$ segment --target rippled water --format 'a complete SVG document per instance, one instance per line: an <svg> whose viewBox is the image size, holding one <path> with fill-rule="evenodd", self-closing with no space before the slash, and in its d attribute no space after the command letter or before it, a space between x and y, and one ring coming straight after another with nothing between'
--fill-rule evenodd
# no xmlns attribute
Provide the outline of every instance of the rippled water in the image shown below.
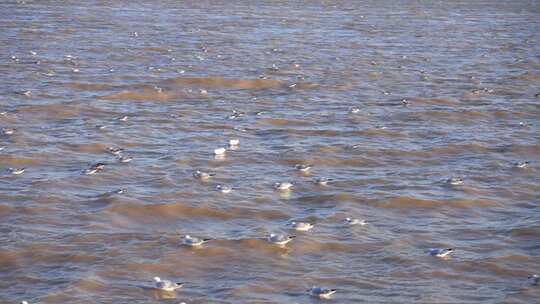
<svg viewBox="0 0 540 304"><path fill-rule="evenodd" d="M528 275L540 272L540 131L540 50L539 1L401 1L278 1L86 1L5 1L0 4L0 127L15 129L13 134L0 134L0 303L71 303L318 303L305 292L314 285L338 289L331 303L529 303L540 296L540 288L527 284ZM267 243L264 238L271 232L293 233L285 224L292 219L313 222L316 228L308 232L293 232L297 237L283 249ZM177 294L155 292L151 287L154 276L186 282ZM184 247L178 243L181 233L216 239L198 250ZM241 145L217 160L212 151L236 137ZM456 248L448 260L428 256L424 250L436 247ZM109 146L123 148L132 161L122 164L106 150ZM290 193L274 191L273 184L284 180L296 183ZM191 176L197 168L217 174L205 183ZM368 226L342 227L345 217L366 219ZM294 169L295 164L314 164L310 174L301 174ZM106 168L90 176L83 172L100 161ZM214 190L218 183L236 188L228 195ZM312 183L316 177L334 178L327 187ZM446 178L462 177L463 186L448 186ZM9 168L27 168L22 175L10 175ZM530 161L528 168L513 168L518 161Z"/></svg>

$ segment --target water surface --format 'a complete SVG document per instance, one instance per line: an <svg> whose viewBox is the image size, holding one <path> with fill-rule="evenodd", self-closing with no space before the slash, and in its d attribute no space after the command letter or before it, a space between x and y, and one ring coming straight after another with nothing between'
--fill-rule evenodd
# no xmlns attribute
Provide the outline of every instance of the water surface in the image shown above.
<svg viewBox="0 0 540 304"><path fill-rule="evenodd" d="M319 303L307 295L306 289L314 285L340 289L329 303L529 303L540 296L540 288L526 284L528 275L540 272L540 129L539 3L535 1L280 1L89 1L5 1L0 4L0 127L16 129L13 135L0 135L0 290L0 303L110 303ZM161 294L150 288L154 275L187 283L177 294ZM200 249L182 248L178 240L181 233L217 239ZM263 238L271 232L294 233L298 237L284 249L267 244ZM215 159L211 152L233 138L241 139L239 147L226 153L225 159ZM316 228L309 232L292 232L285 224L292 219L313 222ZM449 260L429 257L424 250L434 247L456 248ZM123 148L133 161L121 164L106 149L111 146ZM369 225L344 228L341 221L347 217L366 219ZM274 182L296 182L290 194L273 191ZM206 183L191 176L197 168L217 174ZM106 164L105 169L92 176L83 172L98 161ZM310 174L298 174L294 165L315 164ZM311 182L320 176L336 179L324 188ZM450 188L444 181L451 177L462 177L464 185ZM227 195L214 190L219 183L237 188ZM9 168L27 168L22 175L10 175ZM512 167L518 161L531 162L525 170Z"/></svg>

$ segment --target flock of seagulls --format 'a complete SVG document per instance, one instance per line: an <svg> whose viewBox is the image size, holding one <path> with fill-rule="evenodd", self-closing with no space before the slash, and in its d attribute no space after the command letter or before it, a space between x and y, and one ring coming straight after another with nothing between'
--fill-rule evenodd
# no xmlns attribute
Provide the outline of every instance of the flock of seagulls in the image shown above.
<svg viewBox="0 0 540 304"><path fill-rule="evenodd" d="M168 292L173 292L179 290L184 286L184 282L176 282L162 279L157 276L153 278L155 289ZM270 233L265 239L270 244L283 247L295 239L296 235ZM180 242L183 246L190 247L201 247L206 243L213 239L196 237L187 234L180 237ZM314 286L306 291L311 296L323 299L330 299L332 295L336 293L337 289L326 288ZM224 158L228 150L237 150L240 143L240 139L230 139L228 142L228 147L219 147L213 150L213 153L216 158ZM432 248L425 251L428 255L443 259L448 258L455 250L452 248ZM134 158L124 155L124 149L116 147L107 147L106 151L116 157L119 163L128 163ZM313 229L315 225L308 222L292 221L286 224L296 231L307 232ZM105 169L106 163L99 162L92 165L84 171L84 175L93 175L100 172ZM275 190L285 192L290 191L294 186L294 182L285 181L281 182L276 182L273 186ZM202 181L206 181L216 175L213 173L197 170L193 173L193 177ZM344 226L353 226L355 225L364 226L368 224L365 220L355 219L347 217L343 221ZM306 174L312 170L314 164L296 164L294 167L298 172ZM453 186L460 186L464 184L464 180L459 177L452 177L446 180L447 184ZM332 179L323 177L319 177L314 180L315 185L326 186L334 180ZM224 185L217 185L216 190L223 193L230 193L234 188ZM7 168L12 175L20 175L24 173L27 168ZM540 276L535 274L528 277L531 285L540 285ZM5 136L10 136L15 134L16 130L12 128L1 128L1 134ZM524 169L529 165L529 161L523 161L512 164L514 168ZM245 114L236 110L227 118L233 120L241 117ZM348 111L352 114L357 114L362 111L358 108L354 107ZM130 118L126 115L116 119L125 123ZM100 130L106 129L107 125L97 125L96 128ZM33 95L29 90L21 93L26 96ZM402 104L406 106L410 104L410 101L403 99ZM123 189L119 189L113 192L119 194L126 192ZM19 303L22 304L28 304L27 300ZM520 122L520 126L528 126L524 123ZM137 32L133 34L137 37ZM158 88L160 93L162 88ZM5 147L0 147L1 151Z"/></svg>
<svg viewBox="0 0 540 304"><path fill-rule="evenodd" d="M162 291L173 292L183 287L184 283L163 280L157 276L153 278L156 289ZM279 234L271 233L266 237L266 241L271 244L283 247L296 238L296 235ZM202 245L213 240L208 238L201 238L190 235L184 235L180 237L180 242L183 246L192 247L202 247ZM330 299L333 294L338 290L314 286L306 291L311 296L323 299ZM133 158L123 155L124 149L116 147L107 147L106 151L117 158L118 162L125 163L130 162ZM454 248L432 248L427 251L428 255L444 259L448 258L450 254L454 252ZM296 231L307 232L314 228L314 223L292 221L286 224ZM294 186L294 182L283 181L285 182L277 182L272 186L275 190L283 192L289 192ZM93 175L103 170L107 164L100 162L92 165L83 172L87 175ZM202 181L207 181L216 175L213 173L197 170L193 173L193 177ZM347 217L343 221L344 226L352 226L357 225L364 226L368 224L365 220L355 219ZM297 164L293 167L300 173L309 173L314 164ZM452 186L459 186L464 184L463 178L453 177L446 180L446 183ZM334 180L323 177L319 177L314 180L315 185L326 186ZM224 157L227 152L227 148L223 147L215 148L213 152L215 157ZM237 149L240 143L239 139L230 139L227 146L231 150ZM216 186L216 190L225 193L230 193L234 188L220 184ZM19 175L24 173L27 168L9 168L10 173L14 175ZM538 285L540 281L539 275L533 275L528 278L532 285ZM525 168L529 165L529 161L519 162L514 164L514 168ZM5 135L11 135L15 133L15 129L4 128L1 132ZM123 116L117 120L123 121L127 121L129 116ZM119 194L126 192L123 189L119 189L113 192ZM356 113L356 109L352 109L350 113ZM101 125L97 128L102 129L106 127ZM28 304L25 300L20 304ZM242 115L237 112L232 115Z"/></svg>

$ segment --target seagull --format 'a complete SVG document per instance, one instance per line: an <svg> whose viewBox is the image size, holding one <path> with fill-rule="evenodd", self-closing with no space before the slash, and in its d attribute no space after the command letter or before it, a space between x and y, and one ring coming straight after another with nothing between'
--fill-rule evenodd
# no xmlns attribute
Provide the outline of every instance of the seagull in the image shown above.
<svg viewBox="0 0 540 304"><path fill-rule="evenodd" d="M313 287L307 290L308 291L310 296L317 297L323 299L329 299L331 295L335 293L338 290L334 289L330 289L318 287Z"/></svg>
<svg viewBox="0 0 540 304"><path fill-rule="evenodd" d="M193 176L198 179L203 180L207 180L216 175L213 173L203 172L199 170L197 170L197 171L193 173Z"/></svg>
<svg viewBox="0 0 540 304"><path fill-rule="evenodd" d="M298 231L307 231L311 230L314 226L313 224L305 222L297 222L293 221L288 224L289 225L294 229Z"/></svg>
<svg viewBox="0 0 540 304"><path fill-rule="evenodd" d="M290 190L293 186L294 185L290 182L277 182L274 184L274 188L277 190L281 190L283 191Z"/></svg>
<svg viewBox="0 0 540 304"><path fill-rule="evenodd" d="M229 116L228 115L228 119L233 120L238 118L244 116L244 113L240 112L236 110L233 110L233 114Z"/></svg>
<svg viewBox="0 0 540 304"><path fill-rule="evenodd" d="M96 125L95 127L100 130L103 130L107 128L107 126L105 125Z"/></svg>
<svg viewBox="0 0 540 304"><path fill-rule="evenodd" d="M306 164L296 164L295 167L295 169L301 172L305 172L303 173L310 171L313 166L314 165Z"/></svg>
<svg viewBox="0 0 540 304"><path fill-rule="evenodd" d="M288 236L282 235L277 235L273 233L272 233L267 237L267 241L273 244L280 245L278 246L283 246L285 245L294 239L297 236L293 235Z"/></svg>
<svg viewBox="0 0 540 304"><path fill-rule="evenodd" d="M539 285L540 283L540 276L536 274L529 276L528 278L532 285Z"/></svg>
<svg viewBox="0 0 540 304"><path fill-rule="evenodd" d="M324 177L320 177L316 179L315 178L314 183L315 183L322 186L327 186L329 182L333 181L333 179L326 178Z"/></svg>
<svg viewBox="0 0 540 304"><path fill-rule="evenodd" d="M354 219L348 217L344 219L343 223L348 226L359 225L363 226L367 224L368 223L364 220Z"/></svg>
<svg viewBox="0 0 540 304"><path fill-rule="evenodd" d="M114 155L118 155L117 156L121 154L121 153L125 150L121 148L107 147L107 151Z"/></svg>
<svg viewBox="0 0 540 304"><path fill-rule="evenodd" d="M225 155L226 151L226 149L222 147L218 148L214 150L214 155L219 156Z"/></svg>
<svg viewBox="0 0 540 304"><path fill-rule="evenodd" d="M207 242L211 240L212 239L203 239L195 237L193 237L189 235L185 235L180 238L182 244L187 246L194 247L198 247Z"/></svg>
<svg viewBox="0 0 540 304"><path fill-rule="evenodd" d="M447 181L448 184L453 186L462 185L464 184L464 182L461 178L455 177L451 177L453 178L449 178Z"/></svg>
<svg viewBox="0 0 540 304"><path fill-rule="evenodd" d="M174 283L168 280L162 280L158 277L154 277L155 287L157 289L165 291L174 291L182 287L183 287L184 283Z"/></svg>
<svg viewBox="0 0 540 304"><path fill-rule="evenodd" d="M10 135L14 134L15 130L16 129L8 128L3 128L2 131L3 134L6 135Z"/></svg>
<svg viewBox="0 0 540 304"><path fill-rule="evenodd" d="M127 115L119 118L118 119L119 121L123 121L124 122L128 120L129 118Z"/></svg>
<svg viewBox="0 0 540 304"><path fill-rule="evenodd" d="M216 187L216 191L217 190L223 193L230 193L233 189L232 187L221 185L217 185Z"/></svg>
<svg viewBox="0 0 540 304"><path fill-rule="evenodd" d="M126 157L119 155L118 159L120 163L127 163L133 160L134 159L130 157Z"/></svg>
<svg viewBox="0 0 540 304"><path fill-rule="evenodd" d="M519 168L526 168L529 164L529 162L527 161L523 161L525 162L518 162L514 164L514 167Z"/></svg>
<svg viewBox="0 0 540 304"><path fill-rule="evenodd" d="M85 174L88 175L92 175L104 169L105 165L104 163L96 163L89 168L85 170Z"/></svg>
<svg viewBox="0 0 540 304"><path fill-rule="evenodd" d="M230 139L229 142L229 146L231 147L235 147L239 145L240 140L238 139Z"/></svg>
<svg viewBox="0 0 540 304"><path fill-rule="evenodd" d="M431 256L435 256L440 258L444 258L452 252L455 250L451 248L445 248L443 249L430 249L427 251Z"/></svg>
<svg viewBox="0 0 540 304"><path fill-rule="evenodd" d="M21 301L20 304L28 304L28 302L26 301Z"/></svg>
<svg viewBox="0 0 540 304"><path fill-rule="evenodd" d="M11 174L15 175L19 175L23 173L24 173L26 168L11 168L7 169L9 170Z"/></svg>
<svg viewBox="0 0 540 304"><path fill-rule="evenodd" d="M352 108L350 111L350 113L355 114L360 113L360 109L358 108Z"/></svg>

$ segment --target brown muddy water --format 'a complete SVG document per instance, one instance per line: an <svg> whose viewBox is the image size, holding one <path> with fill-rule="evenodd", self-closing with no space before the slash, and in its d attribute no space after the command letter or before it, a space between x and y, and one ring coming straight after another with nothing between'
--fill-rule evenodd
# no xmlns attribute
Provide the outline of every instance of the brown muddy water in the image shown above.
<svg viewBox="0 0 540 304"><path fill-rule="evenodd" d="M257 1L1 1L0 6L0 127L4 129L0 142L0 303L65 303L320 303L305 291L313 285L339 289L327 303L531 303L540 297L540 287L529 284L526 277L540 271L540 98L540 5L538 1ZM186 283L178 292L159 292L152 288L154 275ZM271 232L297 235L285 248L270 244L264 238ZM179 238L184 234L215 239L196 249L180 245ZM222 158L214 158L213 151L235 137L241 144ZM316 226L309 232L293 231L286 224L291 220L311 222ZM427 248L455 248L447 260L428 255ZM107 148L124 148L123 156L134 160L122 164ZM195 179L192 174L198 169L216 174L206 182ZM275 182L294 182L290 192L273 190ZM366 220L368 225L344 226L345 217ZM318 176L335 179L325 187L313 182ZM307 174L295 170L295 164L314 164ZM101 162L106 166L94 174L85 174L92 165ZM454 177L463 179L463 185L451 186L445 180ZM218 184L234 187L231 193L215 191ZM26 168L22 174L12 174L8 168ZM516 168L513 163L529 161L527 168Z"/></svg>

